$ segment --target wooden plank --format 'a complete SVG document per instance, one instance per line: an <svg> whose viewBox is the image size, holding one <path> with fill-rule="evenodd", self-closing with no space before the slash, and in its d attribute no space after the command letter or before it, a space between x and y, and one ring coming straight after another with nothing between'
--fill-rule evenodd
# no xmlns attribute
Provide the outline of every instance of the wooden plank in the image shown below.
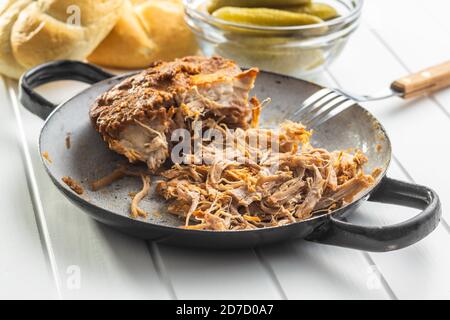
<svg viewBox="0 0 450 320"><path fill-rule="evenodd" d="M448 155L448 119L440 107L430 99L425 98L410 102L394 99L365 104L380 120L387 129L393 143L393 150L403 167L418 183L430 185L439 192L445 209L448 205L449 188L443 175L437 170L428 169L427 163L433 163L432 150L442 150L438 157L445 159ZM441 249L450 243L449 234L441 225L433 234L414 246L390 253L370 254L370 258L375 262L378 269L376 271L383 275L396 296L401 299L448 298L449 291L445 284L449 281L447 273L450 261L450 256ZM403 62L404 57L410 50L395 52L387 45L385 37L390 37L397 32L394 21L386 16L384 6L380 5L378 12L386 25L393 27L388 35L387 28L384 33L371 31L364 23L350 41L351 50L346 50L343 55L329 70L342 87L361 93L375 91L389 85L390 81L403 75L408 71ZM411 209L374 204L366 204L351 221L378 225L402 221L414 214ZM391 176L407 179L405 174L395 162L390 171ZM377 11L371 7L365 10L366 17L371 12L367 21L375 25L377 21ZM376 57L376 62L369 60L369 57ZM410 30L411 36L415 37L415 32ZM415 38L414 43L423 43ZM421 52L426 58L427 52ZM413 22L409 20L408 27Z"/></svg>
<svg viewBox="0 0 450 320"><path fill-rule="evenodd" d="M378 1L367 1L364 12L365 22L369 28L379 34L382 39L397 56L403 65L412 71L417 71L435 64L449 60L450 45L450 41L448 41L449 31L446 30L445 25L450 25L448 21L448 16L443 20L444 26L434 16L447 15L450 9L449 2L444 0L419 1L415 0L399 0L395 1L383 0Z"/></svg>
<svg viewBox="0 0 450 320"><path fill-rule="evenodd" d="M394 151L399 160L418 183L425 184L437 190L443 202L445 217L450 218L450 213L446 209L450 195L450 186L447 180L447 176L439 170L430 169L427 165L436 162L436 151L440 160L450 157L450 140L446 137L450 135L449 119L442 111L440 107L427 97L411 101L404 101L398 98L393 98L364 104L381 122L387 130L391 139ZM363 24L350 40L349 47L336 62L329 69L333 76L343 88L360 93L372 93L387 87L391 81L407 73L407 71L388 48L386 48L382 40Z"/></svg>
<svg viewBox="0 0 450 320"><path fill-rule="evenodd" d="M450 292L448 285L450 281L450 275L448 271L450 267L450 251L445 249L450 243L450 233L449 235L441 224L433 233L415 245L400 250L387 253L370 253L371 258L376 264L376 271L383 275L399 299L450 299ZM417 214L418 210L403 207L372 203L366 203L350 220L354 223L377 226L387 225L404 221ZM395 161L393 162L389 171L389 176L408 182L408 178Z"/></svg>
<svg viewBox="0 0 450 320"><path fill-rule="evenodd" d="M441 46L440 42L444 42L444 45L449 46L449 41L446 41L450 35L450 21L448 14L450 11L450 2L446 0L430 0L426 1L414 0L412 2L418 9L426 19L426 23L432 23L434 32L433 33L433 37L437 39L437 43L432 44L434 49L435 44ZM435 93L433 96L440 105L444 112L450 117L450 110L449 106L450 96L450 90L445 90ZM446 57L441 57L445 59L450 59L450 56L447 54ZM448 49L441 53L444 54L448 53ZM406 62L407 66L408 62Z"/></svg>
<svg viewBox="0 0 450 320"><path fill-rule="evenodd" d="M68 201L54 186L47 175L41 163L36 143L43 122L20 106L20 120L23 124L27 141L26 147L31 157L31 165L26 169L28 174L36 181L38 190L32 190L39 193L42 207L44 212L57 266L62 298L79 299L98 298L107 299L163 299L170 298L169 289L162 283L145 242L119 233L94 221ZM40 89L54 100L62 101L65 95L71 95L82 87L69 83L56 83Z"/></svg>
<svg viewBox="0 0 450 320"><path fill-rule="evenodd" d="M373 271L378 269L368 261L362 252L354 250L313 243L300 240L288 244L268 247L263 249L263 255L272 268L286 295L290 299L390 299L389 294L381 281L375 285L372 284Z"/></svg>
<svg viewBox="0 0 450 320"><path fill-rule="evenodd" d="M0 160L0 192L2 196L0 203L0 299L40 299L57 298L57 293L42 248L25 174L19 142L19 134L16 119L5 87L4 80L0 77L0 98L2 110L2 115L0 119L0 148L2 156Z"/></svg>
<svg viewBox="0 0 450 320"><path fill-rule="evenodd" d="M281 285L288 299L389 299L388 289L381 285L375 288L368 286L369 277L374 267L363 253L359 251L328 246L298 240L290 244L279 245L261 249L261 254L270 266ZM334 83L327 74L308 76L308 80L330 87Z"/></svg>
<svg viewBox="0 0 450 320"><path fill-rule="evenodd" d="M384 6L389 5L389 10L383 13L383 23L378 19L369 19L369 28L382 39L385 46L395 56L406 72L413 72L444 61L450 60L450 51L449 30L450 24L447 19L443 19L442 14L447 14L450 6L448 1L434 0L426 4L413 1L400 0L394 2L384 0L370 3L365 13L370 17L377 11L381 11ZM428 121L440 127L439 135L435 135L428 131L428 126L421 126L428 137L433 137L435 144L439 145L441 150L445 150L441 156L446 158L446 153L449 149L450 141L446 138L450 133L449 125L450 115L450 87L433 95L428 99L424 99L422 107L428 110L437 108L441 110L440 114L433 112L426 115ZM450 213L445 209L449 203L450 189L446 176L437 171L427 174L421 165L417 164L414 169L405 164L408 170L415 179L434 186L443 199L445 216L447 224L450 218ZM402 18L402 23L396 23L400 14ZM389 26L395 26L394 33ZM436 20L435 16L441 17Z"/></svg>
<svg viewBox="0 0 450 320"><path fill-rule="evenodd" d="M254 251L250 249L229 251L217 250L207 250L159 246L163 263L177 298L182 299L277 299L283 298L268 270L264 268Z"/></svg>
<svg viewBox="0 0 450 320"><path fill-rule="evenodd" d="M415 6L422 14L426 16L427 22L431 19L432 21L433 30L439 34L440 37L442 31L446 32L448 37L450 33L450 21L448 18L448 13L450 10L450 2L446 0L429 0L425 1L417 0L411 0L411 4Z"/></svg>
<svg viewBox="0 0 450 320"><path fill-rule="evenodd" d="M404 68L410 72L418 71L435 64L450 60L450 41L448 41L450 33L450 19L448 19L448 13L450 9L450 2L445 0L432 0L428 1L412 0L403 0L393 1L384 0L367 2L367 7L365 11L368 27L381 37L386 45L399 59ZM450 89L447 89L433 95L433 100L438 103L446 115L450 118L450 110L448 106L448 102L450 98ZM386 6L389 6L389 10L385 10ZM398 22L401 16L401 23Z"/></svg>

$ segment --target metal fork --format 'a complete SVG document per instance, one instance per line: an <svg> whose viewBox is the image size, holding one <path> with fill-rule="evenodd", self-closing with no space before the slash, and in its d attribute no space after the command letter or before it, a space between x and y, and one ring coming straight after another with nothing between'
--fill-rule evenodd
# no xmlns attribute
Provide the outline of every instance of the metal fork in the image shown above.
<svg viewBox="0 0 450 320"><path fill-rule="evenodd" d="M450 60L437 66L431 67L414 74L409 75L393 82L388 93L373 96L369 95L358 95L339 89L335 89L325 88L318 91L305 100L302 105L294 114L290 120L303 123L307 128L314 128L325 122L357 103L371 101L386 99L394 96L398 96L405 99L412 98L428 94L437 90L450 86Z"/></svg>

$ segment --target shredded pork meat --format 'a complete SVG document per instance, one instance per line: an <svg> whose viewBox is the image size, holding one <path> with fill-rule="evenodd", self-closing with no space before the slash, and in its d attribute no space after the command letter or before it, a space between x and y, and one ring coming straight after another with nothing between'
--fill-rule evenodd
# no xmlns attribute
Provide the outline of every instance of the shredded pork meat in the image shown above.
<svg viewBox="0 0 450 320"><path fill-rule="evenodd" d="M170 62L159 62L137 75L127 79L98 98L90 113L93 124L111 149L125 156L131 162L146 162L149 172L137 172L123 166L92 184L92 190L98 190L125 176L141 177L143 185L142 190L133 197L130 208L131 216L145 218L148 214L137 205L149 194L150 184L149 173L161 175L164 180L157 183L156 192L168 202L168 211L180 217L184 223L183 227L188 229L221 231L251 229L283 225L307 219L316 214L330 212L349 203L362 191L372 185L379 172L369 175L365 174L363 168L368 160L362 152L329 151L312 146L309 142L311 134L303 125L289 121L283 122L277 130L261 129L258 122L262 108L270 99L260 103L256 97L248 99L258 73L257 69L241 70L234 62L218 57L188 57ZM176 129L186 129L191 135L189 142L192 148L183 151L179 163L169 156L176 145L169 138ZM196 139L195 129L198 125L205 132L216 132Z"/></svg>
<svg viewBox="0 0 450 320"><path fill-rule="evenodd" d="M161 174L167 179L158 183L157 192L170 202L169 211L185 220L185 228L211 230L241 230L283 225L307 219L316 213L331 211L348 203L359 193L373 184L374 178L363 173L363 166L368 160L359 150L353 154L343 152L331 152L311 146L308 141L310 134L301 124L286 121L278 131L257 128L230 130L211 121L209 125L224 133L227 139L221 145L203 142L201 153L207 163L183 165L177 164ZM277 145L278 148L254 149L249 141L254 138L259 141L270 141L269 146ZM196 163L198 154L188 154L184 160L188 163Z"/></svg>
<svg viewBox="0 0 450 320"><path fill-rule="evenodd" d="M143 185L142 189L133 197L131 204L131 216L134 218L140 217L147 218L148 214L143 209L139 208L139 204L143 199L143 198L147 196L150 190L150 176L146 175L141 175L141 177Z"/></svg>

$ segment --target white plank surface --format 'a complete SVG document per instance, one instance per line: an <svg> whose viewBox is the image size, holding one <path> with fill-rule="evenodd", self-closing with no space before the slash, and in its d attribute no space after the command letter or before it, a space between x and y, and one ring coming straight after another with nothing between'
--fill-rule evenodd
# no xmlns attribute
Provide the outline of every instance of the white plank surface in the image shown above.
<svg viewBox="0 0 450 320"><path fill-rule="evenodd" d="M39 212L43 214L55 264L54 269L62 298L211 299L354 299L414 299L449 298L450 241L449 231L441 226L431 235L416 245L390 253L369 253L300 241L254 250L222 251L199 250L155 245L126 236L95 222L67 201L52 184L43 169L37 149L37 138L43 122L20 107L18 117L27 142L21 146L19 129L11 105L3 103L9 111L0 120L0 151L8 150L8 157L0 157L0 191L4 197L0 207L0 297L58 297L47 274L34 215ZM391 81L406 74L450 58L450 20L448 16L450 1L442 0L367 0L362 25L352 37L342 56L329 68L329 72L313 79L326 84L338 84L357 93L375 92L388 87ZM438 158L444 163L450 155L450 89L429 97L409 102L395 99L365 104L387 128L392 141L395 155L399 162L394 162L390 170L390 176L432 186L441 196L445 218L449 221L450 191L447 174L433 165ZM380 225L404 220L416 212L412 209L367 203L350 219L353 223ZM43 87L41 92L58 101L77 92L82 86L64 82ZM30 154L31 162L24 161L24 152ZM6 102L5 93L0 91L0 101ZM79 272L81 282L73 281ZM36 202L33 213L32 198Z"/></svg>
<svg viewBox="0 0 450 320"><path fill-rule="evenodd" d="M440 224L437 229L427 237L413 246L389 253L370 253L371 257L375 263L378 271L383 275L399 299L450 299L450 275L448 271L450 267L450 250L443 249L450 243L450 235ZM382 226L407 220L419 212L417 210L404 207L371 203L367 203L353 215L350 221L357 224ZM394 161L389 171L389 176L401 180L408 181L408 177Z"/></svg>
<svg viewBox="0 0 450 320"><path fill-rule="evenodd" d="M2 112L0 119L0 148L1 152L0 163L0 192L1 196L0 207L0 299L6 299L23 298L27 299L48 298L57 298L55 287L46 264L46 260L42 249L28 188L22 160L17 124L12 106L8 103L8 95L2 79L0 77L0 97Z"/></svg>
<svg viewBox="0 0 450 320"><path fill-rule="evenodd" d="M429 50L435 51L436 46L445 46L444 51L437 53L441 55L437 58L446 60L450 59L450 20L448 14L450 11L450 1L444 0L429 0L425 2L418 0L413 0L414 5L426 16L426 23L431 23L433 30L433 38L439 43L435 44L432 44ZM449 105L450 97L450 90L444 90L434 94L433 97L441 107L448 117L450 118L450 109ZM409 65L407 60L405 58L405 64Z"/></svg>
<svg viewBox="0 0 450 320"><path fill-rule="evenodd" d="M54 186L47 175L40 161L37 146L38 135L44 122L21 107L20 114L20 119L24 124L27 146L32 159L32 166L27 169L27 174L33 177L37 182L40 198L53 248L57 266L62 298L67 299L91 298L98 299L163 299L170 298L169 292L160 280L145 242L119 233L94 221L69 202ZM40 90L53 99L62 100L64 95L69 95L78 90L81 86L71 86L67 83L50 85ZM79 275L79 282L75 279ZM65 89L61 90L61 84Z"/></svg>
<svg viewBox="0 0 450 320"><path fill-rule="evenodd" d="M440 160L450 157L450 141L448 137L450 133L450 120L438 105L429 98L422 98L410 101L404 101L398 98L384 100L365 104L370 111L380 120L387 130L391 139L394 151L400 162L414 178L419 183L427 185L437 190L441 196L445 207L450 196L450 186L447 181L449 176L439 170L434 170L427 165L436 163L436 151L439 155ZM362 93L378 91L388 87L390 82L408 72L396 58L367 26L362 25L347 45L353 49L344 51L342 57L328 69L333 76L343 88ZM368 62L367 57L372 57L378 61ZM444 209L444 216L448 217L449 212Z"/></svg>
<svg viewBox="0 0 450 320"><path fill-rule="evenodd" d="M427 17L417 6L408 5L405 1L368 1L365 11L366 21L372 25L363 24L350 41L348 46L352 50L346 50L337 62L329 69L341 86L359 92L373 92L389 85L391 81L411 71L416 71L431 65L450 59L450 42L440 33L435 34L429 30L438 30ZM449 175L429 168L426 164L433 164L436 160L434 150L439 150L439 158L444 159L450 157L450 119L442 108L449 109L448 100L443 100L439 106L431 98L422 98L417 100L405 101L394 99L367 104L368 108L379 118L388 131L396 154L400 162L414 178L418 182L429 186L437 190L441 196L444 206L444 217L450 217L446 209L450 194ZM450 88L440 92L442 96L450 94ZM427 33L419 28L428 29L424 26L431 26ZM398 16L402 16L402 23L398 23ZM390 10L384 10L388 4ZM376 61L368 61L368 59L376 59ZM406 68L407 63L410 67Z"/></svg>
<svg viewBox="0 0 450 320"><path fill-rule="evenodd" d="M388 289L381 284L375 288L370 285L373 267L364 254L358 251L317 244L299 240L291 244L284 244L260 249L261 253L272 269L285 294L288 299L390 299ZM333 86L333 80L326 74L310 76L308 80L327 86Z"/></svg>
<svg viewBox="0 0 450 320"><path fill-rule="evenodd" d="M375 286L371 282L373 267L359 251L313 243L301 240L297 240L292 243L268 247L263 249L263 255L273 270L286 295L290 299L389 299L390 296L381 282Z"/></svg>
<svg viewBox="0 0 450 320"><path fill-rule="evenodd" d="M412 27L412 16L418 21L428 20L408 9L411 5L389 2L389 7L394 13L386 14L387 1L371 2L364 12L366 16L365 21L371 25L363 24L350 41L349 48L336 63L329 68L330 72L342 87L358 92L373 92L388 86L392 80L408 73L445 60L445 56L432 58L433 54L429 52L438 49L434 43L443 46L435 37L428 33L429 39L423 36L423 31L416 30L417 24ZM435 161L432 150L442 150L438 156L445 160L449 155L449 119L442 108L449 100L441 101L441 105L436 104L433 98L424 98L413 101L405 101L394 99L366 104L369 110L374 113L387 129L393 143L393 151L408 175L394 162L390 171L391 176L405 180L411 177L418 183L429 185L441 195L444 215L448 218L448 212L450 188L446 182L448 175L425 164ZM405 249L389 253L373 253L369 255L376 264L377 271L382 274L397 297L401 299L414 299L449 298L448 286L450 279L446 271L450 266L450 254L442 249L450 244L450 235L441 224L436 231L418 244ZM383 225L404 220L415 212L411 209L375 204L366 204L352 221L377 225ZM407 51L399 48L406 48L397 37L406 37L410 47ZM407 24L398 24L398 15L407 15L404 21L408 20ZM414 67L406 67L405 60L411 60L416 56ZM446 89L438 94L443 96L448 95L450 90ZM367 57L376 57L377 61L368 62ZM402 52L395 52L393 48L398 47ZM450 50L446 50L447 58L450 58ZM422 66L417 58L422 55ZM397 24L393 19L397 13ZM387 43L389 37L391 42Z"/></svg>
<svg viewBox="0 0 450 320"><path fill-rule="evenodd" d="M169 247L164 245L159 247L165 268L177 298L182 299L280 299L284 298L277 289L270 274L259 261L254 251L250 249L246 250L220 251Z"/></svg>

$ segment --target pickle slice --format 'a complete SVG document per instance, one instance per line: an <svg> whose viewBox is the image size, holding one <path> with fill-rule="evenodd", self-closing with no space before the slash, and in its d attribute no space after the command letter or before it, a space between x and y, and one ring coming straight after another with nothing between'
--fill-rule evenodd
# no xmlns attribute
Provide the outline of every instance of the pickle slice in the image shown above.
<svg viewBox="0 0 450 320"><path fill-rule="evenodd" d="M294 12L300 13L304 13L316 16L322 19L323 20L329 20L337 17L338 13L335 8L327 4L321 3L310 3L305 5L297 7L287 7L283 8L283 9Z"/></svg>
<svg viewBox="0 0 450 320"><path fill-rule="evenodd" d="M305 5L306 4L311 3L311 0L211 0L208 5L208 9L209 13L211 13L220 8L229 6L234 7L256 7L275 8L284 7Z"/></svg>
<svg viewBox="0 0 450 320"><path fill-rule="evenodd" d="M323 22L323 20L318 17L309 14L293 12L275 9L261 8L248 8L224 7L213 12L212 16L226 21L249 25L264 26L293 26L313 24Z"/></svg>

